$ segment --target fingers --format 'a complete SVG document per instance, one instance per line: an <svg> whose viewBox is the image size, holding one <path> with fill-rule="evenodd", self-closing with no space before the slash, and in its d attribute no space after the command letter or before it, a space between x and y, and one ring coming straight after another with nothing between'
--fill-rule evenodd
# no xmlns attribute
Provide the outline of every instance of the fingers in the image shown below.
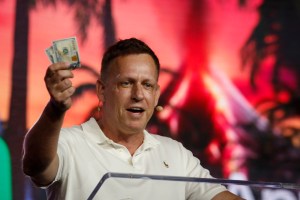
<svg viewBox="0 0 300 200"><path fill-rule="evenodd" d="M70 66L66 63L56 63L49 66L46 72L45 79L53 81L53 82L61 80L65 78L72 78L73 76L73 74L69 67Z"/></svg>
<svg viewBox="0 0 300 200"><path fill-rule="evenodd" d="M46 85L48 91L51 97L51 100L54 104L57 107L61 110L66 110L70 108L72 103L71 98L72 94L75 92L75 89L72 85L72 83L70 79L74 76L67 63L56 63L49 66L46 73L44 78Z"/></svg>

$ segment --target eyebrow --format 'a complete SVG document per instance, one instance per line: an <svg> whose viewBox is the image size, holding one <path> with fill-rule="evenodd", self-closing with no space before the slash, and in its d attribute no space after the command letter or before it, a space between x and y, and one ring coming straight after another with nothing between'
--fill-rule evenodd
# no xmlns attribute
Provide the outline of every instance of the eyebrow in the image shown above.
<svg viewBox="0 0 300 200"><path fill-rule="evenodd" d="M120 74L119 73L116 77L116 79L120 80L120 79L135 80L137 79L134 77L129 76L127 75L123 75L123 76ZM146 78L142 78L142 82L147 81L154 82L158 82L158 79L156 78L152 78L144 77Z"/></svg>

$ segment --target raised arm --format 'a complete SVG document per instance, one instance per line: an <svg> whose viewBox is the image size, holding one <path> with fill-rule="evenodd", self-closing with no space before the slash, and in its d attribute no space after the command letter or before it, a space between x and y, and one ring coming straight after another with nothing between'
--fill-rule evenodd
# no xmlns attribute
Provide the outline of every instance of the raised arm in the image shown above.
<svg viewBox="0 0 300 200"><path fill-rule="evenodd" d="M73 74L66 63L57 63L49 66L44 79L48 92L50 96L50 100L46 106L40 117L30 130L28 132L25 137L23 147L23 170L26 175L30 176L35 183L39 185L47 185L53 181L57 173L58 165L57 147L60 130L61 129L66 111L72 106L71 96L75 90L70 79L73 78Z"/></svg>

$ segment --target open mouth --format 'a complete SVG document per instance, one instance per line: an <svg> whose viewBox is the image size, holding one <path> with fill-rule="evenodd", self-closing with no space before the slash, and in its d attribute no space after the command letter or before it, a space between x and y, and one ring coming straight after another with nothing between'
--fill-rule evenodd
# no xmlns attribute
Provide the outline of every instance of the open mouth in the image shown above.
<svg viewBox="0 0 300 200"><path fill-rule="evenodd" d="M134 113L141 113L145 111L143 108L136 107L132 107L132 108L125 109L128 111Z"/></svg>

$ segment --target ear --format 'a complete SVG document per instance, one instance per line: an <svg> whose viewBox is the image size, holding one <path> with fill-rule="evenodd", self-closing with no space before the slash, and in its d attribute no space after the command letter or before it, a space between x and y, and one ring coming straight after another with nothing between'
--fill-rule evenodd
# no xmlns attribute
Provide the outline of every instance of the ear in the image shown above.
<svg viewBox="0 0 300 200"><path fill-rule="evenodd" d="M104 102L104 88L105 88L103 83L102 81L98 79L96 83L96 90L97 96L99 100L100 101Z"/></svg>
<svg viewBox="0 0 300 200"><path fill-rule="evenodd" d="M155 92L155 106L157 106L160 95L160 87L158 84Z"/></svg>

